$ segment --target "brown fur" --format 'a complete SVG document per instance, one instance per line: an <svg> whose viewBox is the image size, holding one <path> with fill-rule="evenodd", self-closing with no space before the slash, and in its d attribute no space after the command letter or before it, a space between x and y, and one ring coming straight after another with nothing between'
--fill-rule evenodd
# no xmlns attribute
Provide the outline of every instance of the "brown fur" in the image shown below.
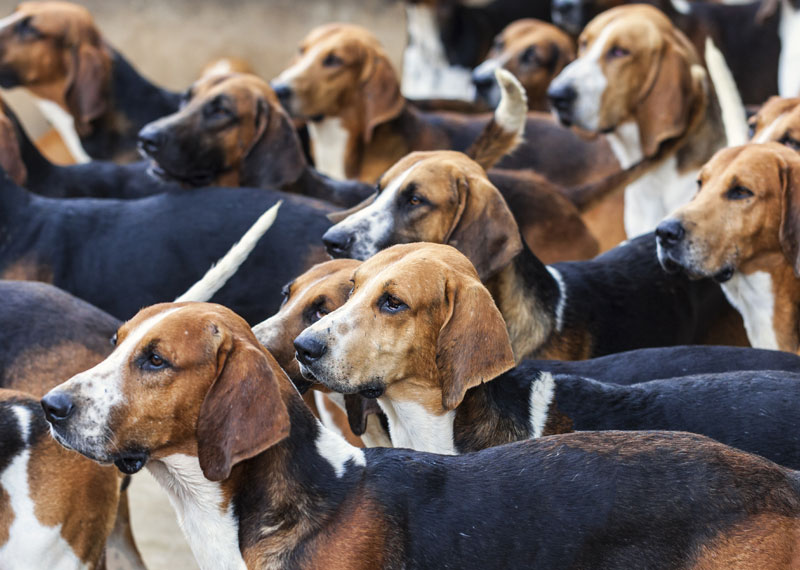
<svg viewBox="0 0 800 570"><path fill-rule="evenodd" d="M52 268L36 259L32 256L22 258L11 264L2 271L0 278L7 280L26 281L38 281L46 283L53 283L53 277Z"/></svg>
<svg viewBox="0 0 800 570"><path fill-rule="evenodd" d="M19 143L13 123L7 116L5 102L0 99L0 165L10 178L19 185L24 185L27 178L27 170L21 156Z"/></svg>
<svg viewBox="0 0 800 570"><path fill-rule="evenodd" d="M25 391L37 395L42 395L65 379L91 367L107 356L110 351L100 352L94 350L79 342L64 341L56 345L45 348L32 348L17 355L12 363L5 372L5 388Z"/></svg>
<svg viewBox="0 0 800 570"><path fill-rule="evenodd" d="M777 142L761 145L752 144L720 151L702 170L700 176L701 188L693 200L672 215L684 225L690 245L687 270L698 275L715 275L730 265L745 274L763 270L771 275L776 305L773 322L780 349L794 352L800 350L797 307L800 300L800 287L794 274L797 270L799 230L796 194L800 186L800 155ZM742 200L727 200L726 193L734 186L742 186L753 192L755 196Z"/></svg>
<svg viewBox="0 0 800 570"><path fill-rule="evenodd" d="M551 81L575 56L575 48L573 40L563 31L549 23L533 19L520 19L510 24L495 38L493 46L485 59L495 60L519 79L525 89L530 110L549 112L549 103L547 97L547 89ZM533 50L535 55L531 58L528 50Z"/></svg>
<svg viewBox="0 0 800 570"><path fill-rule="evenodd" d="M13 26L7 27L0 35L0 68L17 76L21 84L38 96L52 101L58 104L73 116L78 134L87 133L89 122L105 113L111 66L111 55L94 23L90 13L84 7L66 2L26 2L19 5L15 13L20 18L31 18L31 22L42 35L32 42L23 42L14 34Z"/></svg>
<svg viewBox="0 0 800 570"><path fill-rule="evenodd" d="M752 132L752 140L760 142L776 141L786 145L796 150L800 150L800 98L783 98L775 96L766 101L757 114L750 118L749 122ZM766 140L761 140L768 128L770 130Z"/></svg>
<svg viewBox="0 0 800 570"><path fill-rule="evenodd" d="M7 491L0 485L0 511L3 515L0 519L0 546L5 545L10 536L10 528L13 523L15 517L13 512L11 511L10 498Z"/></svg>

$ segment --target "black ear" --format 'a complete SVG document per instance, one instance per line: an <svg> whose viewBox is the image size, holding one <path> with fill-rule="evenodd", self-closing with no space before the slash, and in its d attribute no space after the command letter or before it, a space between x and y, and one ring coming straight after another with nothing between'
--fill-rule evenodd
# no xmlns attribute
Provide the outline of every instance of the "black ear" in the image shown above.
<svg viewBox="0 0 800 570"><path fill-rule="evenodd" d="M262 97L257 97L255 114L256 132L254 142L245 159L243 170L243 180L248 184L278 188L296 182L306 165L305 159L300 141L290 119L283 109L272 106Z"/></svg>

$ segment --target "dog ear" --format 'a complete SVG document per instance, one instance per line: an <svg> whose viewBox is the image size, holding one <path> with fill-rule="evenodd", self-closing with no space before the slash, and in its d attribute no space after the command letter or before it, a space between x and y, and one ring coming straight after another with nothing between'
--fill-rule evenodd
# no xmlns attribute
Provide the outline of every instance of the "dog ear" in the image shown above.
<svg viewBox="0 0 800 570"><path fill-rule="evenodd" d="M404 99L401 94L397 74L387 57L382 54L372 56L372 63L366 66L362 79L362 93L365 118L363 138L366 143L370 142L374 130L377 126L398 116L401 112L405 103Z"/></svg>
<svg viewBox="0 0 800 570"><path fill-rule="evenodd" d="M349 216L369 206L377 199L378 193L376 192L368 197L358 204L348 209L329 213L326 216L331 222L335 224L340 222Z"/></svg>
<svg viewBox="0 0 800 570"><path fill-rule="evenodd" d="M90 128L89 123L104 113L107 109L107 98L111 64L110 57L104 48L96 46L84 41L73 47L70 51L69 71L65 96L67 107L75 122L76 129L79 134L87 134Z"/></svg>
<svg viewBox="0 0 800 570"><path fill-rule="evenodd" d="M782 204L781 219L779 229L779 241L785 257L794 270L796 276L800 278L800 161L793 156L788 162L784 157L777 156L781 166L780 171L782 186Z"/></svg>
<svg viewBox="0 0 800 570"><path fill-rule="evenodd" d="M460 215L456 216L453 227L444 241L462 252L474 265L483 282L508 264L522 250L522 243L516 221L501 194L484 176L470 175L453 178L453 183L458 194Z"/></svg>
<svg viewBox="0 0 800 570"><path fill-rule="evenodd" d="M652 157L656 155L662 142L682 135L689 126L696 90L704 87L703 83L694 80L691 70L691 63L686 52L689 47L682 44L679 39L673 37L665 40L659 60L653 67L649 78L645 82L641 98L634 112L645 157Z"/></svg>
<svg viewBox="0 0 800 570"><path fill-rule="evenodd" d="M491 380L515 366L512 349L505 323L487 289L474 277L460 274L449 277L446 286L446 294L449 314L439 334L436 353L436 364L439 371L442 387L442 404L445 410L452 410L460 404L467 390L484 382Z"/></svg>
<svg viewBox="0 0 800 570"><path fill-rule="evenodd" d="M232 467L238 463L262 452L283 439L289 434L290 423L287 409L282 400L278 384L278 377L284 373L271 355L226 331L219 331L224 336L218 352L222 368L202 403L196 427L199 462L205 477L212 481L220 481L229 477Z"/></svg>
<svg viewBox="0 0 800 570"><path fill-rule="evenodd" d="M244 156L243 172L245 180L257 180L256 184L263 184L277 188L296 181L306 165L300 142L291 120L283 109L270 104L264 97L258 96L255 99L255 131L253 141Z"/></svg>
<svg viewBox="0 0 800 570"><path fill-rule="evenodd" d="M12 180L19 185L24 185L27 178L27 170L21 156L21 152L16 130L14 124L10 118L3 113L0 113L0 165ZM0 109L4 110L2 104L0 102Z"/></svg>

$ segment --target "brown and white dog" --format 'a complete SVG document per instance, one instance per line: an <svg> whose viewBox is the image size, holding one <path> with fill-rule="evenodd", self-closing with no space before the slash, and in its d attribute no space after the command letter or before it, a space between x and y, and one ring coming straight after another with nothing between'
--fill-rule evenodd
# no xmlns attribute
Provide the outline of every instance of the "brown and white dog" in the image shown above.
<svg viewBox="0 0 800 570"><path fill-rule="evenodd" d="M37 97L40 109L58 131L72 154L81 162L87 162L91 157L98 159L131 160L136 158L136 133L148 121L174 111L178 107L179 95L159 88L140 76L126 60L105 41L86 7L68 2L50 1L46 2L25 2L19 5L14 13L0 21L0 84L5 88L23 86Z"/></svg>
<svg viewBox="0 0 800 570"><path fill-rule="evenodd" d="M736 565L771 570L787 570L798 562L797 543L800 536L800 475L704 438L680 433L580 433L518 443L453 458L395 449L357 449L323 427L313 417L273 357L259 345L246 321L219 305L167 304L147 308L119 329L117 347L109 358L50 392L42 401L56 439L97 461L114 463L127 473L147 466L168 492L202 570L321 568L360 570L451 566L471 570L497 570L535 563L542 570L590 566L600 560L610 569L647 566L652 569L697 568L720 570ZM467 344L481 354L484 348L468 314L467 323L446 347L461 352ZM457 376L464 372L458 360L442 358L441 366ZM620 535L627 543L623 553L617 548ZM552 502L554 488L560 489L559 501ZM672 529L664 541L663 528Z"/></svg>
<svg viewBox="0 0 800 570"><path fill-rule="evenodd" d="M476 87L478 99L486 102L493 109L499 101L500 93L494 78L494 70L501 67L509 71L520 80L526 91L529 109L535 111L549 111L547 92L551 80L559 74L563 68L575 58L575 46L571 37L552 24L534 19L521 19L509 25L496 37L492 48L484 61L472 71L472 80Z"/></svg>
<svg viewBox="0 0 800 570"><path fill-rule="evenodd" d="M691 202L679 208L657 228L659 257L666 268L682 270L694 277L713 277L720 282L727 297L742 315L751 344L755 347L800 352L800 311L800 289L798 256L800 228L798 224L798 201L800 197L800 154L780 143L770 142L763 144L752 144L722 150L702 169L699 179L699 191Z"/></svg>
<svg viewBox="0 0 800 570"><path fill-rule="evenodd" d="M550 85L549 95L561 122L594 132L605 133L622 167L626 169L646 165L625 188L625 229L629 238L654 229L662 218L692 197L698 170L727 140L716 95L703 66L690 42L661 12L650 6L637 5L617 7L602 13L588 24L579 39L578 58L566 67Z"/></svg>
<svg viewBox="0 0 800 570"><path fill-rule="evenodd" d="M592 260L545 265L522 241L506 201L481 168L461 153L439 151L411 154L388 171L380 180L376 199L329 229L322 237L330 255L365 260L390 245L419 242L451 244L468 257L492 293L508 325L516 358L531 357L566 359L583 359L636 348L700 343L725 344L747 341L711 333L720 317L730 314L735 320L726 330L744 333L717 285L709 281L690 282L682 276L666 276L658 263L654 236L647 233ZM558 232L568 229L558 223L551 231Z"/></svg>
<svg viewBox="0 0 800 570"><path fill-rule="evenodd" d="M305 393L312 385L302 375L295 356L294 339L306 328L345 303L352 287L351 278L360 261L349 259L337 259L315 265L283 287L284 302L276 314L252 328L257 339L274 357L301 393ZM391 441L386 430L375 413L381 411L373 401L364 399L357 395L343 397L339 394L327 391L320 384L314 384L312 401L323 424L330 429L337 431L352 442L351 435L358 436L367 447L392 447ZM338 417L343 411L347 413L347 422L350 434ZM338 409L332 409L328 402L332 402ZM304 399L309 403L305 394Z"/></svg>
<svg viewBox="0 0 800 570"><path fill-rule="evenodd" d="M488 121L489 116L448 113L422 113L402 97L396 72L378 39L366 29L349 24L329 24L313 29L303 41L295 61L271 83L290 116L307 119L315 163L319 170L336 178L355 178L372 183L395 162L411 151L443 149L465 151ZM619 166L605 141L586 141L559 125L547 115L529 115L525 129L526 140L512 154L497 165L502 168L533 169L560 186L579 185L618 172ZM500 125L508 123L501 104L495 112L494 119Z"/></svg>
<svg viewBox="0 0 800 570"><path fill-rule="evenodd" d="M749 121L751 141L757 143L773 141L779 142L795 150L800 152L800 98L783 98L775 96L769 99Z"/></svg>

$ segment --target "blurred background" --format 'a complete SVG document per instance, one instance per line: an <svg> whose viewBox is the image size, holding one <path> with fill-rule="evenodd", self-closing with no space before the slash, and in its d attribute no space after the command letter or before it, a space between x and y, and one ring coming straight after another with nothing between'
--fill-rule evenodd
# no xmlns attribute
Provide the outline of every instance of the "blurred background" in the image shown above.
<svg viewBox="0 0 800 570"><path fill-rule="evenodd" d="M71 0L87 7L92 13L106 40L117 49L147 78L164 87L181 91L197 78L202 68L211 60L222 57L238 57L246 60L262 78L271 79L283 69L294 54L300 41L313 27L327 22L342 21L364 25L376 34L392 57L399 70L402 50L405 44L404 13L402 2L390 0L224 0ZM7 93L9 103L22 119L31 136L37 137L49 128L28 95L17 89ZM0 18L9 15L20 2L0 0Z"/></svg>

